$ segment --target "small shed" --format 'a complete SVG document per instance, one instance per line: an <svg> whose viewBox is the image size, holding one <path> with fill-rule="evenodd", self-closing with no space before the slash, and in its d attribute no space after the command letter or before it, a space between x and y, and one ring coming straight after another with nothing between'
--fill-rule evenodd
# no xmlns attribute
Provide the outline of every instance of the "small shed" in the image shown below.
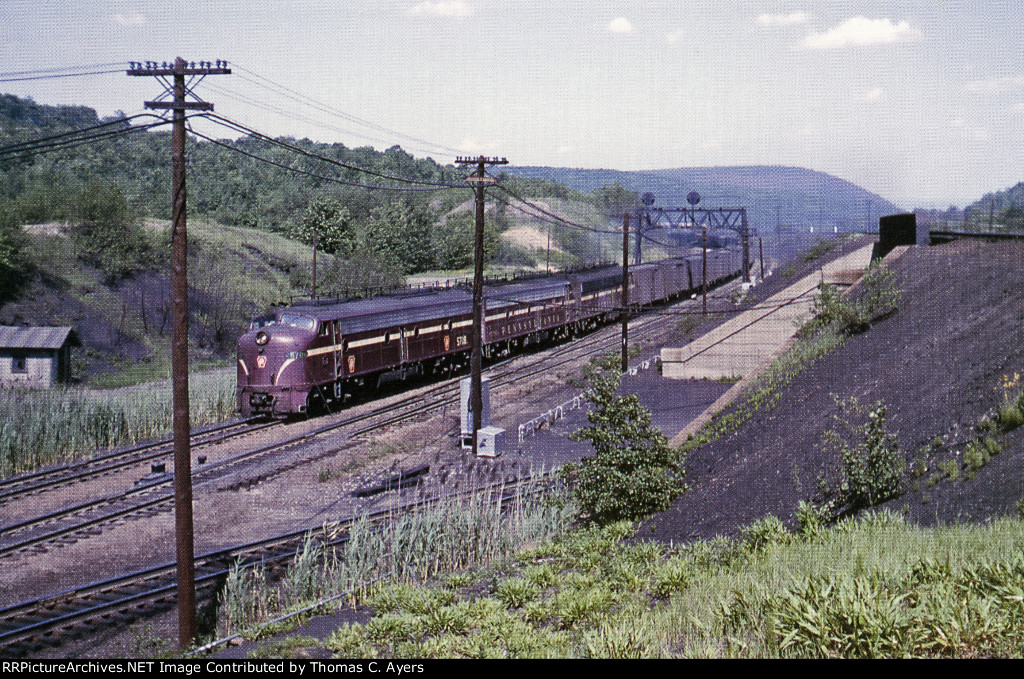
<svg viewBox="0 0 1024 679"><path fill-rule="evenodd" d="M0 326L0 388L19 387L49 388L58 382L67 382L70 377L70 346L82 346L72 327Z"/></svg>

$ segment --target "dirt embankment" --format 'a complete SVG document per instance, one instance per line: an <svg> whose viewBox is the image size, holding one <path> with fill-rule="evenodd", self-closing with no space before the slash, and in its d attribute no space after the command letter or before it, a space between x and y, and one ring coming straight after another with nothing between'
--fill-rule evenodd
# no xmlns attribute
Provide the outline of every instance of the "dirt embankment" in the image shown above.
<svg viewBox="0 0 1024 679"><path fill-rule="evenodd" d="M970 479L964 466L965 443L981 434L975 429L982 417L993 412L1003 399L1002 377L1024 372L1024 244L968 241L933 247L913 247L891 264L904 295L899 310L808 367L784 389L776 407L758 413L735 432L691 454L687 461L689 490L668 511L651 519L641 532L656 539L681 541L735 533L740 527L771 514L790 521L800 500L810 500L818 494L821 480L831 478L840 463L837 454L823 443L823 433L834 426L841 409L837 402L855 397L861 404L885 403L888 428L897 435L908 466L901 495L885 504L921 524L984 520L990 517L1016 513L1016 504L1024 494L1024 428L995 437L1004 448ZM954 479L947 472L955 465L960 468Z"/></svg>

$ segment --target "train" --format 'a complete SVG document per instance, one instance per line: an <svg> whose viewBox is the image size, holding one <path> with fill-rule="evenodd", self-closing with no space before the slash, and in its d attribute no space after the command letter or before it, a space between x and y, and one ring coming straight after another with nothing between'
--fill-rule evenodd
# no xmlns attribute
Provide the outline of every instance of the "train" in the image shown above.
<svg viewBox="0 0 1024 679"><path fill-rule="evenodd" d="M350 300L311 300L292 304L254 318L237 343L237 404L242 416L290 417L341 404L356 394L379 388L384 384L416 377L455 375L470 363L473 307L471 287L453 287ZM621 305L622 268L609 266L578 272L486 284L483 291L483 357L491 361L542 344L572 339L619 317ZM629 267L629 305L639 307L663 302L701 290L703 254L698 249L687 255ZM710 249L707 254L707 283L714 286L739 275L743 268L742 256L732 248Z"/></svg>

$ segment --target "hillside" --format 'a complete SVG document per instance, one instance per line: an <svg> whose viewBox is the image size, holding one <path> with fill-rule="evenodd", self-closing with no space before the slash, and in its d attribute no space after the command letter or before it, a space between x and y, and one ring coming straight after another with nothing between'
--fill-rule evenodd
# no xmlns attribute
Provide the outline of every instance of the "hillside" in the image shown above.
<svg viewBox="0 0 1024 679"><path fill-rule="evenodd" d="M511 166L506 171L515 176L539 178L560 182L578 191L587 192L616 183L632 191L654 193L656 200L655 207L686 206L686 194L696 190L702 197L702 207L747 206L750 224L762 234L808 232L813 226L818 233L872 232L877 230L878 217L901 211L894 204L845 180L820 172L799 168L776 166L708 167L636 171L599 170L545 167Z"/></svg>
<svg viewBox="0 0 1024 679"><path fill-rule="evenodd" d="M101 271L79 260L62 224L27 225L25 236L32 275L16 299L0 306L0 324L72 325L84 345L72 353L73 379L94 384L120 384L167 377L170 369L171 303L169 267L148 268L116 281L108 280ZM307 270L311 268L312 251L281 236L200 221L190 223L190 250L189 265L190 347L194 361L216 361L233 353L235 340L255 313L302 292ZM149 219L145 227L155 241L165 243L170 224Z"/></svg>
<svg viewBox="0 0 1024 679"><path fill-rule="evenodd" d="M740 527L772 514L792 523L799 501L824 500L823 485L834 485L841 458L826 442L825 431L837 428L838 418L854 423L858 418L838 403L854 398L866 406L879 402L886 407L885 426L897 437L906 469L900 495L884 504L922 525L961 521L977 522L1014 513L1024 494L1024 428L1005 433L990 422L999 407L1020 392L1019 376L1024 370L1024 244L960 242L929 248L912 248L891 264L904 295L899 310L864 333L852 336L832 353L811 364L779 392L778 405L758 412L737 430L690 453L687 462L689 491L680 496L669 510L653 519L639 532L667 542L737 533ZM985 455L976 443L989 437L996 443Z"/></svg>

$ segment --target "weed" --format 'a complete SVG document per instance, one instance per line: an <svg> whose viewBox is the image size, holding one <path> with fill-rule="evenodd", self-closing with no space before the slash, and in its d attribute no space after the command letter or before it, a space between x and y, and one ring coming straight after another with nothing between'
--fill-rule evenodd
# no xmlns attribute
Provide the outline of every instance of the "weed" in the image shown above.
<svg viewBox="0 0 1024 679"><path fill-rule="evenodd" d="M882 263L868 269L862 280L862 294L855 299L841 293L834 285L822 284L814 302L815 323L823 327L834 327L844 334L854 334L867 330L875 319L898 308L903 293L895 286L896 276L895 272Z"/></svg>
<svg viewBox="0 0 1024 679"><path fill-rule="evenodd" d="M768 516L751 524L743 529L743 543L745 548L752 552L760 552L772 545L781 544L786 544L792 537L778 517Z"/></svg>
<svg viewBox="0 0 1024 679"><path fill-rule="evenodd" d="M1006 405L999 409L997 419L998 423L1004 432L1008 432L1021 426L1024 425L1024 413L1015 403Z"/></svg>
<svg viewBox="0 0 1024 679"><path fill-rule="evenodd" d="M951 458L943 461L938 464L938 467L941 472L945 474L946 478L952 481L958 480L960 476L960 465L957 460Z"/></svg>
<svg viewBox="0 0 1024 679"><path fill-rule="evenodd" d="M880 400L869 406L862 406L855 397L843 401L836 398L841 413L834 416L835 426L822 435L826 445L839 454L842 464L839 486L835 490L840 505L855 511L881 503L898 495L905 467L904 456L898 445L896 436L887 429L886 406Z"/></svg>
<svg viewBox="0 0 1024 679"><path fill-rule="evenodd" d="M798 505L795 515L798 528L798 534L806 538L812 538L818 536L825 527L827 520L827 513L826 509L817 505L801 500Z"/></svg>
<svg viewBox="0 0 1024 679"><path fill-rule="evenodd" d="M509 578L502 581L495 589L494 595L509 609L521 608L527 603L536 598L540 591L539 587L533 582L524 578Z"/></svg>
<svg viewBox="0 0 1024 679"><path fill-rule="evenodd" d="M152 622L147 622L132 629L132 636L130 644L131 657L140 658L170 657L177 649L170 640L156 635Z"/></svg>

